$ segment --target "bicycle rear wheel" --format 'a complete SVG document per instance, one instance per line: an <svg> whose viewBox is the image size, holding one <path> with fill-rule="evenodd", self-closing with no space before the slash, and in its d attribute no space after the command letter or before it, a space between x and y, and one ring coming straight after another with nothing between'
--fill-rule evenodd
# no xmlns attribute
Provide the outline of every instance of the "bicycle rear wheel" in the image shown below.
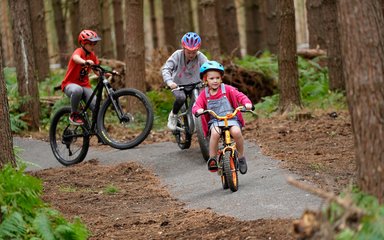
<svg viewBox="0 0 384 240"><path fill-rule="evenodd" d="M196 130L196 134L198 139L198 141L202 155L205 161L208 161L209 157L209 137L205 137L202 125L202 122L201 117L199 118L194 118Z"/></svg>
<svg viewBox="0 0 384 240"><path fill-rule="evenodd" d="M223 170L226 180L227 183L232 192L236 192L238 189L238 174L236 169L235 160L231 153L231 151L227 151L224 153L223 160Z"/></svg>
<svg viewBox="0 0 384 240"><path fill-rule="evenodd" d="M87 154L89 147L89 135L86 134L82 126L77 126L70 124L69 119L71 112L71 107L63 107L56 112L52 119L49 132L50 145L53 153L56 159L62 164L66 166L76 164L82 162L85 158Z"/></svg>
<svg viewBox="0 0 384 240"><path fill-rule="evenodd" d="M174 131L174 136L175 134L176 141L180 149L186 149L190 148L191 145L192 135L189 130L189 119L186 113L183 115L178 117L177 126L177 130ZM186 108L184 104L180 110L180 112L184 113L186 112ZM178 129L182 129L183 130L178 130Z"/></svg>
<svg viewBox="0 0 384 240"><path fill-rule="evenodd" d="M105 143L109 144L111 147L119 149L127 149L135 147L145 140L152 128L154 116L152 107L145 94L136 89L128 88L119 90L114 93L113 98L118 108L117 110L109 97L101 107L97 120L97 124L99 135Z"/></svg>

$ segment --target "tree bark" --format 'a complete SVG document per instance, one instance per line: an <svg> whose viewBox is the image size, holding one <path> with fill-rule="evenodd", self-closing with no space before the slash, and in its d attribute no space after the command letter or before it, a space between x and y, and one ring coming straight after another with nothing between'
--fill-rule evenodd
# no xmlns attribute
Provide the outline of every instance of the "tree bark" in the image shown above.
<svg viewBox="0 0 384 240"><path fill-rule="evenodd" d="M326 33L325 37L327 53L327 61L329 80L329 89L332 91L341 91L345 90L345 81L343 77L343 66L341 54L340 38L339 33L337 16L337 12L336 1L332 0L324 0L322 9L323 9L322 18L324 22L325 32Z"/></svg>
<svg viewBox="0 0 384 240"><path fill-rule="evenodd" d="M103 39L103 37L101 34L101 15L100 6L98 1L90 0L80 0L79 4L80 24L80 31L86 29L92 30L94 31ZM102 41L101 39L100 43L95 46L95 52L97 53L101 53L101 49L102 49L101 45L103 45L103 40Z"/></svg>
<svg viewBox="0 0 384 240"><path fill-rule="evenodd" d="M126 73L126 87L131 87L145 92L145 52L144 41L143 4L143 0L125 0L126 12L126 33L125 37L126 41L125 53Z"/></svg>
<svg viewBox="0 0 384 240"><path fill-rule="evenodd" d="M37 74L39 81L41 81L49 77L50 72L49 65L49 61L48 46L46 26L45 19L45 13L44 4L43 0L35 0L33 1L29 1L29 5L31 13L31 18L34 48L35 55L35 59L37 70Z"/></svg>
<svg viewBox="0 0 384 240"><path fill-rule="evenodd" d="M295 16L294 5L294 0L281 0L278 5L278 12L280 21L279 28L279 52L278 57L279 79L280 94L279 111L284 114L293 110L298 107L301 108L301 103L298 79L298 70L296 50Z"/></svg>
<svg viewBox="0 0 384 240"><path fill-rule="evenodd" d="M266 33L266 37L267 47L268 49L271 53L278 54L279 44L279 21L280 23L279 16L277 6L279 0L270 0L266 1L263 1L264 6L264 10Z"/></svg>
<svg viewBox="0 0 384 240"><path fill-rule="evenodd" d="M220 42L217 25L215 7L216 9L216 0L199 0L198 4L199 22L200 31L200 35L202 39L202 49L206 50L210 55L211 59L219 60L220 56Z"/></svg>
<svg viewBox="0 0 384 240"><path fill-rule="evenodd" d="M19 0L17 1L9 0L10 12L11 12L12 26L14 44L14 52L16 63L16 69L18 85L18 93L24 100L21 109L22 111L27 113L27 121L29 122L31 130L37 130L39 126L40 114L40 108L38 86L37 76L35 71L36 67L34 56L35 56L33 46L31 24L30 20L29 5L27 0Z"/></svg>
<svg viewBox="0 0 384 240"><path fill-rule="evenodd" d="M154 49L157 49L159 47L158 42L157 25L157 21L155 11L155 5L154 0L149 0L150 12L150 18L152 34L153 46Z"/></svg>
<svg viewBox="0 0 384 240"><path fill-rule="evenodd" d="M3 53L2 42L0 41L0 121L2 125L0 128L0 169L6 164L8 163L15 167L16 163L15 156L13 152L13 141L10 123L9 113L9 109L7 95L7 91L6 86L3 69ZM0 39L2 35L0 31Z"/></svg>
<svg viewBox="0 0 384 240"><path fill-rule="evenodd" d="M181 45L181 39L185 33L193 31L192 10L191 6L190 1L184 0L173 0L172 3L173 1L172 7L175 19L175 43L176 41L178 47L182 46Z"/></svg>
<svg viewBox="0 0 384 240"><path fill-rule="evenodd" d="M5 66L15 66L14 60L13 49L13 43L12 45L13 39L10 24L9 13L8 2L6 1L0 1L0 31L2 34L2 36L0 40L2 42L3 48L3 57L5 62L4 63Z"/></svg>
<svg viewBox="0 0 384 240"><path fill-rule="evenodd" d="M101 12L102 13L101 18L101 31L100 33L102 37L102 45L101 43L102 48L101 57L107 58L112 59L110 58L114 58L114 50L112 38L111 19L110 8L111 10L111 5L109 0L100 0Z"/></svg>
<svg viewBox="0 0 384 240"><path fill-rule="evenodd" d="M81 0L70 0L69 3L70 21L72 40L73 38L73 46L78 46L78 37L81 30L79 26L80 17L79 16L79 1Z"/></svg>
<svg viewBox="0 0 384 240"><path fill-rule="evenodd" d="M373 195L377 197L382 204L384 201L384 150L383 146L384 138L384 78L383 74L384 70L384 62L383 58L384 54L384 21L383 14L379 0L364 1L354 0L341 0L337 2L341 41L342 57L349 60L344 62L344 76L346 80L346 88L348 104L351 117L355 143L356 159L356 163L358 170L358 186L365 192Z"/></svg>
<svg viewBox="0 0 384 240"><path fill-rule="evenodd" d="M220 46L222 54L229 55L237 57L241 57L240 46L240 42L239 31L238 29L236 8L234 0L220 0L220 4L216 8L216 13L218 26L218 30L220 41Z"/></svg>
<svg viewBox="0 0 384 240"><path fill-rule="evenodd" d="M317 48L326 49L326 43L325 36L327 33L325 29L324 24L322 24L323 19L323 15L322 6L324 4L324 0L307 0L306 4L307 12L308 25L309 37L309 47L312 48Z"/></svg>
<svg viewBox="0 0 384 240"><path fill-rule="evenodd" d="M114 23L115 29L115 37L116 45L117 59L121 61L123 61L125 56L124 51L125 46L124 43L125 43L124 38L124 22L123 15L122 0L113 0Z"/></svg>
<svg viewBox="0 0 384 240"><path fill-rule="evenodd" d="M64 68L66 67L68 62L68 58L67 51L68 51L67 42L65 20L63 15L62 8L61 0L55 0L52 2L54 11L55 25L56 29L59 48L59 58L61 67Z"/></svg>
<svg viewBox="0 0 384 240"><path fill-rule="evenodd" d="M248 55L255 55L259 51L263 50L265 45L265 41L263 38L263 18L260 4L260 0L245 0L245 16L246 50Z"/></svg>
<svg viewBox="0 0 384 240"><path fill-rule="evenodd" d="M165 39L165 43L167 47L172 52L176 49L180 47L180 41L181 37L177 41L175 31L175 19L173 6L172 1L174 0L162 0L163 19L164 25Z"/></svg>

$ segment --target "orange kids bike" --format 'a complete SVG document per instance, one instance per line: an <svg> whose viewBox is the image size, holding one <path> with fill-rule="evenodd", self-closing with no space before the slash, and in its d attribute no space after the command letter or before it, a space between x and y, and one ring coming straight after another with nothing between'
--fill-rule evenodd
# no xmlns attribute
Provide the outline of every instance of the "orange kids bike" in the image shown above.
<svg viewBox="0 0 384 240"><path fill-rule="evenodd" d="M238 189L238 155L236 145L236 143L234 142L230 133L230 126L228 126L228 120L234 118L239 111L244 112L250 112L256 114L251 110L247 110L244 106L239 106L231 113L229 113L224 116L218 116L214 111L210 110L205 110L200 114L196 114L196 118L204 114L208 113L215 118L221 121L224 121L224 126L219 126L221 129L221 145L218 150L217 156L218 162L218 174L221 178L222 185L223 189L228 189L229 187L232 192L236 192Z"/></svg>

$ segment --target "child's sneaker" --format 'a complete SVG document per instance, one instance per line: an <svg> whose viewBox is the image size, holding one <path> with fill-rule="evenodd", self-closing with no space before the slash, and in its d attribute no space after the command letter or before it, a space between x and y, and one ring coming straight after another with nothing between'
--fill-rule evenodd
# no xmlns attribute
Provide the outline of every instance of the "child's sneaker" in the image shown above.
<svg viewBox="0 0 384 240"><path fill-rule="evenodd" d="M168 118L168 122L167 126L170 130L174 131L176 129L177 125L177 114L173 114L173 112L171 111Z"/></svg>
<svg viewBox="0 0 384 240"><path fill-rule="evenodd" d="M217 162L215 158L211 158L207 161L208 169L211 172L217 172L218 170Z"/></svg>
<svg viewBox="0 0 384 240"><path fill-rule="evenodd" d="M83 125L83 121L80 115L81 114L76 113L72 113L69 118L69 119L71 123L71 124L76 125Z"/></svg>
<svg viewBox="0 0 384 240"><path fill-rule="evenodd" d="M239 166L239 170L241 174L246 174L247 170L247 166L246 159L243 155L243 157L240 157L238 160Z"/></svg>

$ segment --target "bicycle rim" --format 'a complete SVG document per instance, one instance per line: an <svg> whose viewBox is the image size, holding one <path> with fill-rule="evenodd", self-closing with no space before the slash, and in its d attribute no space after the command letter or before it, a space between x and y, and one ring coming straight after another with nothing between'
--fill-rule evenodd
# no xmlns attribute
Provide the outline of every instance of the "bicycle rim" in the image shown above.
<svg viewBox="0 0 384 240"><path fill-rule="evenodd" d="M85 158L87 154L89 147L89 136L84 135L84 131L82 126L76 126L69 123L69 118L71 111L71 107L64 107L57 111L51 121L49 136L50 134L50 143L52 151L56 159L62 164L66 166L76 164L82 162Z"/></svg>
<svg viewBox="0 0 384 240"><path fill-rule="evenodd" d="M153 111L150 103L145 94L135 89L122 89L114 93L114 98L121 111L121 119L110 98L104 103L101 109L97 120L97 124L99 131L99 135L104 141L104 142L117 149L127 149L135 147L145 140L152 128L153 122Z"/></svg>
<svg viewBox="0 0 384 240"><path fill-rule="evenodd" d="M223 189L227 189L229 188L228 183L227 183L225 174L223 172L222 156L223 155L220 155L219 158L219 173L221 180Z"/></svg>
<svg viewBox="0 0 384 240"><path fill-rule="evenodd" d="M191 144L191 140L192 136L189 131L188 122L189 124L187 115L184 115L178 118L177 127L183 129L184 129L184 131L176 130L174 134L176 139L176 141L180 149L186 149L190 148ZM183 112L185 112L186 111L185 106L184 104L180 111Z"/></svg>
<svg viewBox="0 0 384 240"><path fill-rule="evenodd" d="M235 160L230 151L226 151L223 157L223 171L228 185L232 192L236 192L238 189L238 174L236 170L235 161Z"/></svg>

